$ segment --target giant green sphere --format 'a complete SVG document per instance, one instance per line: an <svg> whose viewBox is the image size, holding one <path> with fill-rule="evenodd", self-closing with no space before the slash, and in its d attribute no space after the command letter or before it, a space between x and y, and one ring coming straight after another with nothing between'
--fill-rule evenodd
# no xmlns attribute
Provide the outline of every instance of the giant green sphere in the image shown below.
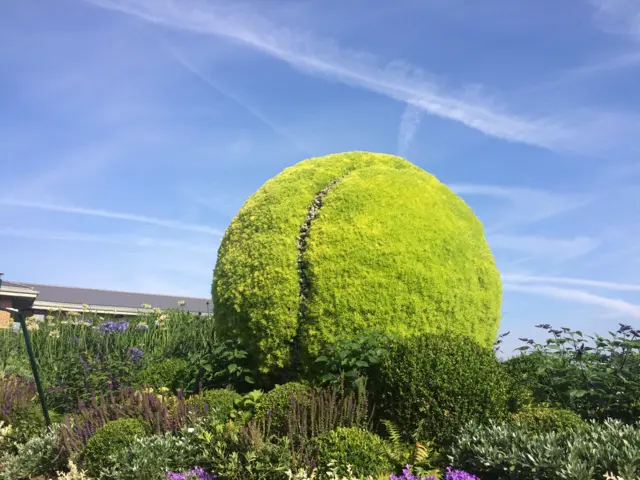
<svg viewBox="0 0 640 480"><path fill-rule="evenodd" d="M226 231L219 249L212 289L217 332L220 338L236 339L247 349L263 372L290 365L301 356L315 355L324 344L371 329L402 335L430 332L468 335L489 348L495 340L499 325L501 298L501 281L494 259L485 239L482 225L462 199L424 170L396 156L363 152L350 152L305 160L287 169L268 181L247 200Z"/></svg>

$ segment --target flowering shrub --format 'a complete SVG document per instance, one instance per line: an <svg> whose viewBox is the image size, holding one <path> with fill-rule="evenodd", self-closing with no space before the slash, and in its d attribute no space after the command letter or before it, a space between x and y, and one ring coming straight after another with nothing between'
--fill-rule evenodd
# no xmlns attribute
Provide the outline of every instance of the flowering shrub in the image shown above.
<svg viewBox="0 0 640 480"><path fill-rule="evenodd" d="M17 376L0 376L0 420L10 423L13 415L20 410L31 407L35 404L34 400L36 396L36 386L34 381Z"/></svg>
<svg viewBox="0 0 640 480"><path fill-rule="evenodd" d="M142 359L144 354L142 350L138 348L134 347L132 347L128 349L128 355L131 362L135 364L139 363Z"/></svg>
<svg viewBox="0 0 640 480"><path fill-rule="evenodd" d="M129 322L125 321L117 321L107 320L98 326L97 328L100 332L104 334L109 333L118 333L125 332L129 327Z"/></svg>

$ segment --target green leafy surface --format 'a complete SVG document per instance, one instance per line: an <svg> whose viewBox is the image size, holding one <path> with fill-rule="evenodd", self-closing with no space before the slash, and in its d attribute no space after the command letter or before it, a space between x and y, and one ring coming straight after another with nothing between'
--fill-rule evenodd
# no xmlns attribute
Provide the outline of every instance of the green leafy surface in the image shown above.
<svg viewBox="0 0 640 480"><path fill-rule="evenodd" d="M218 333L223 337L236 339L259 359L259 366L266 370L291 364L292 345L298 341L303 355L316 355L321 347L342 336L354 335L366 328L407 335L423 332L452 332L470 335L489 347L497 335L501 297L501 283L492 254L484 238L482 225L463 201L431 175L399 157L361 152L351 152L306 160L284 171L264 184L244 205L227 230L220 246L212 290ZM300 314L301 297L298 266L298 235L316 195L337 178L310 226L303 258L305 273L310 281L304 315Z"/></svg>

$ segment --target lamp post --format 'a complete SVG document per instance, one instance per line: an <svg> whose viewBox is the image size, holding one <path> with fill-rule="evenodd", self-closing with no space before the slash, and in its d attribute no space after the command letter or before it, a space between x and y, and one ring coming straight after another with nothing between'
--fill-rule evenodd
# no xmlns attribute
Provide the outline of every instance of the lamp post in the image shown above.
<svg viewBox="0 0 640 480"><path fill-rule="evenodd" d="M47 427L51 427L51 422L45 399L43 390L38 371L37 365L33 351L29 333L26 324L24 313L14 308L0 307L0 311L5 311L17 317L22 329L25 340L28 355L32 371L36 385L45 421Z"/></svg>

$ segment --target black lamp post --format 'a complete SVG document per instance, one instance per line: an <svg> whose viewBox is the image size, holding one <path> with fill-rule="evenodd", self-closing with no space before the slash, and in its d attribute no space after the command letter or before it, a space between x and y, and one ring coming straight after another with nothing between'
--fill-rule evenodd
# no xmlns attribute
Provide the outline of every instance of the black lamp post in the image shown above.
<svg viewBox="0 0 640 480"><path fill-rule="evenodd" d="M24 313L16 309L12 308L0 307L0 311L5 311L17 317L22 329L24 337L32 371L36 385L45 421L47 427L51 427L51 422L45 399L43 390L38 371L37 365L33 351L29 333L26 323Z"/></svg>

